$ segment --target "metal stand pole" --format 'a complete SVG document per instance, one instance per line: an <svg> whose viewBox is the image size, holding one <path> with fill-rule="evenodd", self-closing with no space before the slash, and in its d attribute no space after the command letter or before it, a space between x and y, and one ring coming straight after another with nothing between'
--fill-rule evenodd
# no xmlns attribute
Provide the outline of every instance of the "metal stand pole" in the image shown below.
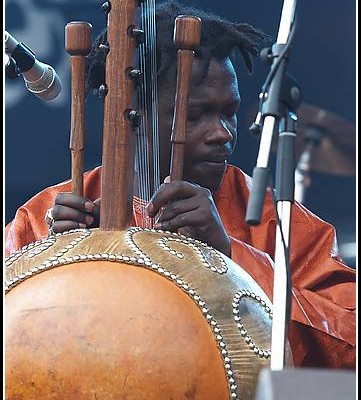
<svg viewBox="0 0 361 400"><path fill-rule="evenodd" d="M262 106L260 111L262 115L263 126L259 152L256 166L253 171L253 185L250 192L250 196L245 220L251 225L256 225L260 222L264 199L269 176L268 163L272 142L274 129L283 115L285 122L285 128L283 134L280 138L282 153L278 160L283 163L286 158L290 145L294 146L294 139L295 133L292 128L288 133L289 123L289 109L296 109L300 101L300 93L285 80L286 74L287 54L290 42L290 34L293 27L296 2L295 0L284 0L277 42L273 46L268 58L273 60L270 72L267 78L260 96ZM277 212L280 216L276 232L275 262L274 277L272 334L271 353L271 369L280 370L284 368L285 360L285 346L291 307L289 263L289 253L291 202L293 202L294 180L294 165L290 167L290 159L286 162L287 168L291 168L292 181L283 182L283 173L278 173L276 193L277 197ZM291 98L292 107L285 103L284 98ZM280 192L286 188L287 200ZM285 166L278 163L279 172L283 170ZM289 199L289 189L293 190Z"/></svg>

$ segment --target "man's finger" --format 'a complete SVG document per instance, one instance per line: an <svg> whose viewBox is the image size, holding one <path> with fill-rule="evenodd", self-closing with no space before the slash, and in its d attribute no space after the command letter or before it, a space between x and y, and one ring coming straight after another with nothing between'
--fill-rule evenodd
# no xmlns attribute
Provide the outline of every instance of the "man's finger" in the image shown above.
<svg viewBox="0 0 361 400"><path fill-rule="evenodd" d="M77 209L78 210L88 212L92 212L94 208L94 204L89 200L85 198L72 193L62 192L64 193L58 193L55 199L55 204L62 205Z"/></svg>
<svg viewBox="0 0 361 400"><path fill-rule="evenodd" d="M197 194L199 187L192 184L188 182L182 181L174 181L169 183L163 184L160 187L152 197L146 208L146 211L150 217L154 217L159 211L163 207L170 202L179 199L186 199Z"/></svg>
<svg viewBox="0 0 361 400"><path fill-rule="evenodd" d="M83 228L81 229L83 229L87 227L84 223L80 223L75 221L65 220L60 220L62 221L57 221L52 225L51 229L53 233L62 233L70 230Z"/></svg>
<svg viewBox="0 0 361 400"><path fill-rule="evenodd" d="M160 229L166 231L175 231L182 227L191 226L197 226L202 220L202 216L196 211L192 211L185 213L181 214L170 220L165 221L156 223L154 226L155 229Z"/></svg>
<svg viewBox="0 0 361 400"><path fill-rule="evenodd" d="M52 214L54 221L73 221L76 223L83 223L89 226L94 222L94 218L93 216L89 214L70 207L55 204L53 208Z"/></svg>
<svg viewBox="0 0 361 400"><path fill-rule="evenodd" d="M199 203L196 196L186 199L173 201L167 205L166 205L157 221L155 222L163 222L172 219L181 214L189 212L195 210L199 207Z"/></svg>

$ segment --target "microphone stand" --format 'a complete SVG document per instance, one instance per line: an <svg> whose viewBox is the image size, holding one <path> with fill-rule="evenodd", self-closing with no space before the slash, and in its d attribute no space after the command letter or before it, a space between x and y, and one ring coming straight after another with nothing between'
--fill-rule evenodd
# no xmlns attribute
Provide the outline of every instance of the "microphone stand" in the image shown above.
<svg viewBox="0 0 361 400"><path fill-rule="evenodd" d="M277 215L275 256L274 273L273 300L273 315L271 341L271 370L282 370L285 365L285 345L288 333L291 311L292 294L291 273L289 261L290 229L292 205L294 201L295 181L294 177L295 165L295 149L296 127L297 117L292 111L288 111L286 116L281 119L277 153L276 168L276 193Z"/></svg>
<svg viewBox="0 0 361 400"><path fill-rule="evenodd" d="M295 119L293 113L289 113L289 109L296 109L300 102L300 91L286 72L286 65L288 61L288 50L294 31L294 17L296 4L296 0L284 0L277 42L272 46L272 51L267 54L267 59L272 61L271 69L260 96L260 111L263 124L259 152L256 165L253 171L253 180L246 215L246 222L251 225L258 225L260 222L266 189L269 177L268 163L272 142L274 129L282 119L283 131L279 138L279 146L277 164L276 184L277 208L276 215L279 215L276 231L275 262L274 271L272 335L271 346L271 370L283 370L285 363L285 346L290 316L291 298L291 289L289 267L289 253L291 206L294 193L294 159Z"/></svg>

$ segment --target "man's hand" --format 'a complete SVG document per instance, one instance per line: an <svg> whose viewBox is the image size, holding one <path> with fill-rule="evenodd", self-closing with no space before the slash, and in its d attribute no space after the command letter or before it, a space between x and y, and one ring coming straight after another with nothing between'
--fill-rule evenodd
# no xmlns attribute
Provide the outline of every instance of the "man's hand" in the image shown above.
<svg viewBox="0 0 361 400"><path fill-rule="evenodd" d="M150 217L155 217L160 210L161 212L160 216L153 228L177 232L202 241L220 251L229 257L230 255L230 240L223 225L213 200L211 192L207 189L185 181L175 181L170 183L164 183L152 197L146 209Z"/></svg>
<svg viewBox="0 0 361 400"><path fill-rule="evenodd" d="M99 207L100 199L96 200L93 202L87 199L71 193L58 193L56 197L52 212L52 216L54 221L52 225L52 231L55 233L61 233L73 229L99 227Z"/></svg>

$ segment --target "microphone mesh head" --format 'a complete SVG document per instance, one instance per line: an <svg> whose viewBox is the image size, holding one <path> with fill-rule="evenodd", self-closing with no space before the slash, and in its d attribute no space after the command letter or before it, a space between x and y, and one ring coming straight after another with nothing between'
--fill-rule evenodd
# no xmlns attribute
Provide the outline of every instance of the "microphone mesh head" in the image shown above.
<svg viewBox="0 0 361 400"><path fill-rule="evenodd" d="M33 82L25 81L26 86L30 92L34 94L38 97L43 100L52 100L56 98L61 92L61 83L60 79L51 66L47 66L47 67L42 77L38 80Z"/></svg>

